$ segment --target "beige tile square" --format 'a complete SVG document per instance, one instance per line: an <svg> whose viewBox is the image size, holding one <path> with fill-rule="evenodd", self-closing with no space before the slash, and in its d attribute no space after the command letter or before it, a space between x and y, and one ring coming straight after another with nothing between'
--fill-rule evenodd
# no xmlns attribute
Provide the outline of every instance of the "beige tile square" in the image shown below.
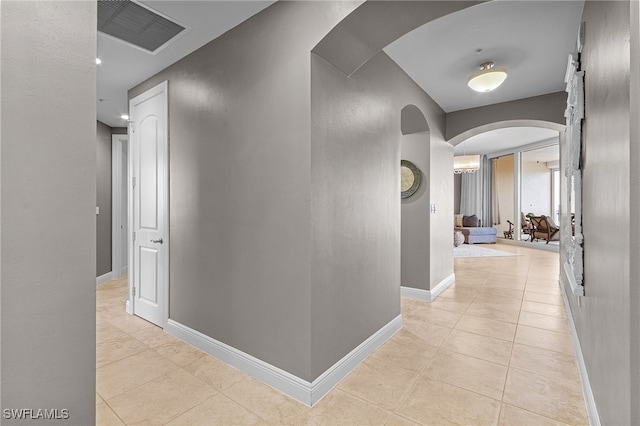
<svg viewBox="0 0 640 426"><path fill-rule="evenodd" d="M506 309L515 310L519 311L522 303L522 298L510 298L497 296L489 294L481 294L475 299L474 303L479 304L479 303L489 305L493 307L497 307L501 309Z"/></svg>
<svg viewBox="0 0 640 426"><path fill-rule="evenodd" d="M451 331L451 328L428 324L421 321L405 320L404 319L403 324L404 329L411 333L423 342L436 347L440 346L444 341Z"/></svg>
<svg viewBox="0 0 640 426"><path fill-rule="evenodd" d="M162 355L178 365L182 367L206 355L205 353L190 345L175 338L175 341L171 341L152 348L161 355Z"/></svg>
<svg viewBox="0 0 640 426"><path fill-rule="evenodd" d="M416 378L415 372L391 365L375 358L369 358L362 363L353 371L339 384L337 388L387 410L392 410L396 408L407 393Z"/></svg>
<svg viewBox="0 0 640 426"><path fill-rule="evenodd" d="M525 293L538 293L545 294L562 296L562 289L558 286L540 286L528 285L525 289Z"/></svg>
<svg viewBox="0 0 640 426"><path fill-rule="evenodd" d="M519 307L509 306L502 306L494 304L490 304L473 302L469 307L465 313L467 315L471 315L504 322L516 324L520 310Z"/></svg>
<svg viewBox="0 0 640 426"><path fill-rule="evenodd" d="M521 426L566 426L565 423L561 423L554 420L534 413L508 404L503 403L498 426L512 426L516 425Z"/></svg>
<svg viewBox="0 0 640 426"><path fill-rule="evenodd" d="M178 366L150 349L109 364L96 370L96 387L98 392L103 398L107 400L178 368Z"/></svg>
<svg viewBox="0 0 640 426"><path fill-rule="evenodd" d="M508 365L512 347L512 342L479 335L458 330L453 330L442 346L441 350L467 355L503 365Z"/></svg>
<svg viewBox="0 0 640 426"><path fill-rule="evenodd" d="M126 314L124 315L110 318L109 322L122 330L127 333L131 333L145 328L153 328L158 326L137 316L133 315Z"/></svg>
<svg viewBox="0 0 640 426"><path fill-rule="evenodd" d="M487 296L491 298L493 297L506 298L514 299L518 301L522 300L525 291L518 289L505 288L491 287L484 287L479 294L481 296Z"/></svg>
<svg viewBox="0 0 640 426"><path fill-rule="evenodd" d="M386 424L386 426L420 426L420 424L401 416L397 415L398 414L393 414L389 419Z"/></svg>
<svg viewBox="0 0 640 426"><path fill-rule="evenodd" d="M379 407L361 400L337 389L335 389L314 406L312 413L313 423L320 425L383 425L391 418L391 413Z"/></svg>
<svg viewBox="0 0 640 426"><path fill-rule="evenodd" d="M209 355L206 355L198 358L185 366L184 369L211 386L217 390L222 390L248 377L247 374Z"/></svg>
<svg viewBox="0 0 640 426"><path fill-rule="evenodd" d="M570 331L567 319L563 317L534 313L534 312L521 311L518 322L522 325L554 331L569 334Z"/></svg>
<svg viewBox="0 0 640 426"><path fill-rule="evenodd" d="M441 350L437 353L432 362L424 370L423 375L432 379L448 383L492 398L497 400L501 400L508 369L506 366L493 363L469 356L455 353L449 353Z"/></svg>
<svg viewBox="0 0 640 426"><path fill-rule="evenodd" d="M473 289L478 291L486 284L487 280L486 278L478 278L479 275L477 271L472 271L468 273L468 278L465 274L459 273L456 269L455 288L458 289Z"/></svg>
<svg viewBox="0 0 640 426"><path fill-rule="evenodd" d="M565 306L564 305L563 297L561 295L540 293L538 292L527 292L525 295L525 300L535 302L544 303L561 306Z"/></svg>
<svg viewBox="0 0 640 426"><path fill-rule="evenodd" d="M565 333L560 333L543 329L519 325L517 329L514 341L518 343L563 353L573 356L574 355L573 346L570 335Z"/></svg>
<svg viewBox="0 0 640 426"><path fill-rule="evenodd" d="M548 377L556 380L563 381L580 386L580 380L575 357L571 355L567 355L562 353L515 343L512 353L510 367L524 370Z"/></svg>
<svg viewBox="0 0 640 426"><path fill-rule="evenodd" d="M127 357L144 351L149 348L137 340L127 335L122 336L96 343L96 363L98 368Z"/></svg>
<svg viewBox="0 0 640 426"><path fill-rule="evenodd" d="M407 313L407 315L402 318L406 320L422 321L431 324L446 327L453 328L461 317L461 314L445 310L437 309L430 304L428 305L420 306Z"/></svg>
<svg viewBox="0 0 640 426"><path fill-rule="evenodd" d="M467 310L471 303L473 299L467 300L462 300L457 298L437 297L435 301L431 302L433 308L461 314Z"/></svg>
<svg viewBox="0 0 640 426"><path fill-rule="evenodd" d="M155 425L164 424L191 409L216 394L215 390L182 369L178 369L157 378L107 401L114 411L126 424L146 422Z"/></svg>
<svg viewBox="0 0 640 426"><path fill-rule="evenodd" d="M130 333L130 335L146 345L152 348L163 345L163 344L180 342L180 340L173 336L165 332L162 328L153 326L155 327L146 328Z"/></svg>
<svg viewBox="0 0 640 426"><path fill-rule="evenodd" d="M578 386L572 385L532 373L510 368L507 378L503 400L504 402L561 422L573 425L589 425L581 388Z"/></svg>
<svg viewBox="0 0 640 426"><path fill-rule="evenodd" d="M525 300L522 305L522 311L524 311L542 314L549 315L558 316L566 318L564 307L559 305L553 305Z"/></svg>
<svg viewBox="0 0 640 426"><path fill-rule="evenodd" d="M223 390L222 393L269 423L274 425L283 424L291 425L294 424L308 424L311 417L311 408L297 401L251 377L247 377Z"/></svg>
<svg viewBox="0 0 640 426"><path fill-rule="evenodd" d="M498 282L512 284L519 289L521 285L527 283L527 272L524 265L519 269L518 266L514 266L513 273L505 271L503 267L497 266L491 270L487 277L488 283L493 282Z"/></svg>
<svg viewBox="0 0 640 426"><path fill-rule="evenodd" d="M120 338L126 336L126 333L119 328L113 325L107 321L102 321L96 323L96 342L101 342L115 338Z"/></svg>
<svg viewBox="0 0 640 426"><path fill-rule="evenodd" d="M121 420L106 403L102 402L96 406L96 426L124 426L124 424Z"/></svg>
<svg viewBox="0 0 640 426"><path fill-rule="evenodd" d="M418 379L399 409L396 413L425 425L491 425L497 423L500 409L500 402L491 398L477 394L443 382L435 381L423 376Z"/></svg>
<svg viewBox="0 0 640 426"><path fill-rule="evenodd" d="M413 371L421 371L437 351L437 347L429 345L404 328L399 331L381 347L370 356L375 358L405 369Z"/></svg>
<svg viewBox="0 0 640 426"><path fill-rule="evenodd" d="M103 403L105 402L103 398L96 392L96 405L100 405L98 404Z"/></svg>
<svg viewBox="0 0 640 426"><path fill-rule="evenodd" d="M443 297L449 299L453 299L462 302L472 302L482 288L483 287L475 288L463 288L457 287L453 285L438 296L438 298Z"/></svg>
<svg viewBox="0 0 640 426"><path fill-rule="evenodd" d="M559 288L559 282L558 277L541 277L532 275L527 278L527 288L530 289L534 287L544 287Z"/></svg>
<svg viewBox="0 0 640 426"><path fill-rule="evenodd" d="M515 336L516 324L508 323L464 314L454 329L456 329L468 332L509 341L513 341Z"/></svg>
<svg viewBox="0 0 640 426"><path fill-rule="evenodd" d="M509 281L504 279L498 281L493 279L488 281L484 288L504 289L511 290L515 290L524 291L526 286L525 282L521 280L515 281Z"/></svg>
<svg viewBox="0 0 640 426"><path fill-rule="evenodd" d="M267 423L256 415L222 394L218 394L203 402L168 423L167 426L200 426L223 425L266 425Z"/></svg>

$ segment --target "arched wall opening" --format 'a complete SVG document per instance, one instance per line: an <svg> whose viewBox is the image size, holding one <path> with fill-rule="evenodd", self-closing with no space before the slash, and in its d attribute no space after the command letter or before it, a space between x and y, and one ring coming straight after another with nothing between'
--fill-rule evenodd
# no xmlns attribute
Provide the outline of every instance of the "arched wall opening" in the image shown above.
<svg viewBox="0 0 640 426"><path fill-rule="evenodd" d="M471 175L455 175L454 190L454 209L456 213L469 214L468 209L469 194L465 186L476 184L485 189L481 192L491 194L486 197L476 197L471 200L481 204L483 213L490 215L490 224L485 217L483 226L493 226L497 231L497 237L504 242L531 241L529 215L548 215L560 227L560 207L562 203L564 183L560 171L560 150L564 140L564 125L554 122L530 119L518 120L506 120L489 123L465 131L449 141L456 147L455 155L462 155L462 145L466 154L479 154L487 157L480 167L490 167L490 173L482 173ZM488 149L488 142L492 141L493 136L496 140L495 149ZM523 140L523 143L512 143L509 139ZM489 182L477 182L478 179L489 179ZM557 243L552 244L554 250L558 250Z"/></svg>
<svg viewBox="0 0 640 426"><path fill-rule="evenodd" d="M430 265L429 259L430 243L429 201L430 195L429 181L430 159L430 138L429 127L425 117L421 110L416 105L407 105L401 109L401 131L402 135L400 143L401 160L411 162L415 167L415 171L405 167L401 168L402 184L401 191L409 184L404 179L420 179L420 184L415 191L409 195L410 191L403 193L401 200L401 286L405 295L412 292L416 294L425 294L429 289Z"/></svg>

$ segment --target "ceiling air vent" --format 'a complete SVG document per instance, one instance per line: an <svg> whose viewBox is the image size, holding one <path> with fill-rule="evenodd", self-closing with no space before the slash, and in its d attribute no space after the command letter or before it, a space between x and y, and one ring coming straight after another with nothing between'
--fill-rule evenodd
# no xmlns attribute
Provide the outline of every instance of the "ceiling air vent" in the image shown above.
<svg viewBox="0 0 640 426"><path fill-rule="evenodd" d="M139 4L129 0L98 0L98 31L109 35L134 45L147 51L154 53L186 28L166 18Z"/></svg>

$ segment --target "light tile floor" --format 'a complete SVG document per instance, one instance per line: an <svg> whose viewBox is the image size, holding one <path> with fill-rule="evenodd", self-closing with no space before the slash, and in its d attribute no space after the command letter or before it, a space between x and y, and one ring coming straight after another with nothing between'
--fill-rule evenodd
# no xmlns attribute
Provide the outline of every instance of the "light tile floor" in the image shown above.
<svg viewBox="0 0 640 426"><path fill-rule="evenodd" d="M499 250L518 253L522 256L455 259L456 283L432 303L402 298L403 329L357 368L313 408L309 408L237 370L165 333L159 328L137 317L127 315L123 308L127 292L125 280L112 281L99 286L97 293L97 425L215 425L292 424L335 425L339 424L424 425L458 424L463 425L588 425L580 381L557 277L558 254L498 243Z"/></svg>

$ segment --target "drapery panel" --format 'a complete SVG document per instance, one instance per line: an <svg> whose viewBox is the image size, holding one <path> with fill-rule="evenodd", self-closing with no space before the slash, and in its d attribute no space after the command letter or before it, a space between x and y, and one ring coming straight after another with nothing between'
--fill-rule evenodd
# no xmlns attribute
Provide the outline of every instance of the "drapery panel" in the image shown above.
<svg viewBox="0 0 640 426"><path fill-rule="evenodd" d="M482 222L482 226L489 226L493 223L492 212L492 161L484 155L481 159L480 168L476 173L463 173L461 181L461 190L460 213L467 216L475 214Z"/></svg>

